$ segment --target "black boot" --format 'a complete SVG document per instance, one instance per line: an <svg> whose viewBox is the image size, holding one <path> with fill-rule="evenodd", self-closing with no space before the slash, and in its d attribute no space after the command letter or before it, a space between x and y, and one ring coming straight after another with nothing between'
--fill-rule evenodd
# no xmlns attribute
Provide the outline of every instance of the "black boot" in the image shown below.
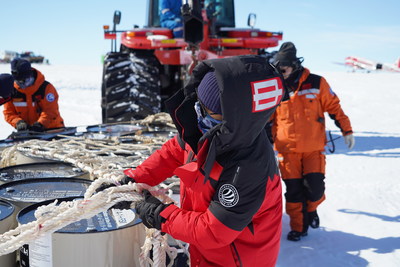
<svg viewBox="0 0 400 267"><path fill-rule="evenodd" d="M302 238L301 237L307 236L307 232L300 232L294 231L290 231L287 236L287 239L291 241L298 241Z"/></svg>
<svg viewBox="0 0 400 267"><path fill-rule="evenodd" d="M320 222L319 217L316 210L312 212L310 212L308 213L309 217L309 223L310 227L315 229L318 228L319 228Z"/></svg>

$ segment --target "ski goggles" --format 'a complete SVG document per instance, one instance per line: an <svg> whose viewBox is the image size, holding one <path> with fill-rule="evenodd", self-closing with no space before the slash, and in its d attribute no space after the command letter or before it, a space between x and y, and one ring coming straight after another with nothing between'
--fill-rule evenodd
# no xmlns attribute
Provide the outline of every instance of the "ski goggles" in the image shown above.
<svg viewBox="0 0 400 267"><path fill-rule="evenodd" d="M30 86L34 83L35 78L31 76L23 79L15 80L15 81L18 85L19 87L23 89Z"/></svg>

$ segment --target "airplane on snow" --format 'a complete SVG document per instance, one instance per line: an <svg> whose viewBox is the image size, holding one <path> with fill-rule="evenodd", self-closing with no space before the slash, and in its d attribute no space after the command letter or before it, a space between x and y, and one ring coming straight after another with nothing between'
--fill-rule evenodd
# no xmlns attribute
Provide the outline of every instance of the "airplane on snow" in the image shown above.
<svg viewBox="0 0 400 267"><path fill-rule="evenodd" d="M396 62L394 64L392 63L381 63L374 61L358 57L350 56L345 58L345 61L344 65L348 66L353 68L353 71L363 69L369 71L381 70L383 71L396 72L400 73L400 58L398 58Z"/></svg>

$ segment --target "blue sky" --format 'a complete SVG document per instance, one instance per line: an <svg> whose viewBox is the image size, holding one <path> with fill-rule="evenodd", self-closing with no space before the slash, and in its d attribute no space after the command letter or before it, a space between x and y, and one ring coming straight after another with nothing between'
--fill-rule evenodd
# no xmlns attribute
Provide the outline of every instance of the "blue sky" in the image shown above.
<svg viewBox="0 0 400 267"><path fill-rule="evenodd" d="M351 0L320 1L314 0L298 1L292 0L278 1L260 0L236 0L236 27L246 27L248 13L257 13L256 27L263 30L276 31L283 31L284 36L283 41L293 41L297 47L298 55L305 58L304 65L314 71L345 70L342 66L334 64L332 62L343 62L345 57L353 55L383 62L394 62L400 55L400 22L399 18L400 0ZM134 24L144 26L146 18L146 0L39 0L33 1L29 0L9 1L1 0L0 31L0 51L11 50L19 52L28 50L44 55L53 64L80 64L88 65L101 64L101 56L109 50L111 45L109 40L104 40L102 25L112 23L113 10L120 10L123 15L118 29L131 29ZM280 47L268 49L272 51Z"/></svg>

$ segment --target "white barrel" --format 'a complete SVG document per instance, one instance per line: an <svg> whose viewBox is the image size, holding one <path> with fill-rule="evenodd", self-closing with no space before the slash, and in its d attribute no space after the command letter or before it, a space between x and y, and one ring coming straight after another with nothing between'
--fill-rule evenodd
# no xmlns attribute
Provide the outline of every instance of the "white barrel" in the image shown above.
<svg viewBox="0 0 400 267"><path fill-rule="evenodd" d="M145 229L140 219L136 217L133 209L129 210L121 210L111 209L95 216L88 220L83 220L69 225L52 234L42 238L20 248L20 266L23 267L82 267L86 266L119 267L139 266L139 257L140 251L145 239ZM38 206L49 204L50 201L43 202L34 204L21 210L17 217L20 224L25 224L34 220L34 213ZM73 198L67 199L59 199L59 202L64 201L71 201Z"/></svg>
<svg viewBox="0 0 400 267"><path fill-rule="evenodd" d="M15 218L16 212L14 206L10 203L6 201L0 200L0 234L2 234L10 230L14 227L15 223ZM0 266L3 267L15 267L16 265L16 253L14 252L1 256L0 257Z"/></svg>

